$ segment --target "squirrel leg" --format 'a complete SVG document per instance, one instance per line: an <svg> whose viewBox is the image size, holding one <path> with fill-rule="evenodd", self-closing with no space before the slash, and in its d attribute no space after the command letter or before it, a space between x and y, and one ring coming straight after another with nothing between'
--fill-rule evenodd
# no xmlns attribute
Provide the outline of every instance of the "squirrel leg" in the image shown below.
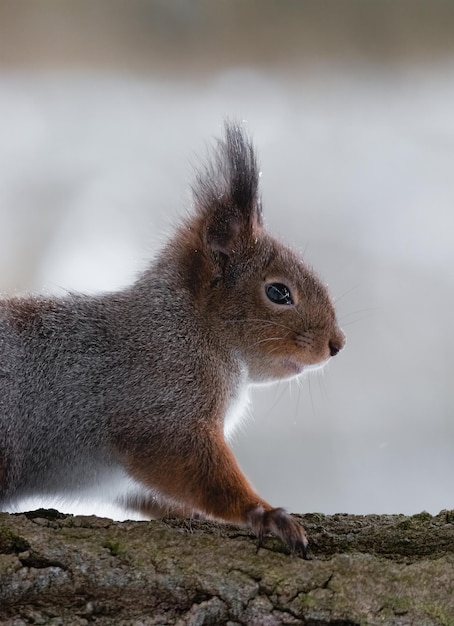
<svg viewBox="0 0 454 626"><path fill-rule="evenodd" d="M150 519L159 519L172 517L181 518L186 518L191 517L195 518L199 517L198 513L173 502L169 502L164 499L146 495L139 497L136 495L131 497L122 498L119 503L126 508L140 513Z"/></svg>
<svg viewBox="0 0 454 626"><path fill-rule="evenodd" d="M212 517L249 526L260 538L267 533L274 534L290 547L292 551L306 556L308 542L304 528L282 508L274 508L265 501L254 491L241 471L220 430L208 429L199 432L197 437L181 443L179 451L166 449L146 457L142 452L128 457L127 462L128 469L135 478L152 488L157 489L174 501L180 502L183 511L194 510Z"/></svg>

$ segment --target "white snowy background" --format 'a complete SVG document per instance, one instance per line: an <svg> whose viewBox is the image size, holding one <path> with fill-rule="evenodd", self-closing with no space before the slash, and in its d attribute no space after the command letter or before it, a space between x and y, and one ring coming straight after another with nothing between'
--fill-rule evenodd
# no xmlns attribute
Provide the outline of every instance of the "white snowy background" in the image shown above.
<svg viewBox="0 0 454 626"><path fill-rule="evenodd" d="M0 147L0 291L4 294L35 292L59 294L68 289L92 293L126 286L153 256L174 221L191 205L188 189L197 155L205 155L207 142L221 134L224 116L245 120L255 140L261 164L263 206L269 229L300 250L330 286L349 343L321 376L255 391L251 421L235 438L234 449L240 464L263 497L294 512L433 512L454 507L454 54L433 37L433 46L406 50L396 16L383 12L378 35L372 18L353 41L330 20L337 44L323 49L323 18L304 24L304 9L296 15L290 34L295 46L288 46L285 31L270 43L267 57L258 60L252 43L238 52L225 36L217 50L215 33L197 49L197 25L208 5L151 2L146 15L159 17L168 30L162 33L152 19L153 50L142 51L143 42L115 47L114 19L145 5L137 2L104 4L106 12L115 9L104 24L98 52L93 43L98 33L83 31L83 20L91 14L86 2L76 15L49 1L38 22L29 2L20 22L12 2L0 13ZM101 493L98 503L58 503L59 508L120 515L106 507ZM227 25L243 44L249 35L241 25L241 3ZM304 49L310 31L315 41L318 34L319 27L322 44ZM374 31L375 49L369 53L365 40ZM346 2L353 20L360 3ZM388 54L390 31L395 47ZM22 502L22 509L43 503ZM441 33L448 28L439 15ZM221 24L211 16L211 27Z"/></svg>

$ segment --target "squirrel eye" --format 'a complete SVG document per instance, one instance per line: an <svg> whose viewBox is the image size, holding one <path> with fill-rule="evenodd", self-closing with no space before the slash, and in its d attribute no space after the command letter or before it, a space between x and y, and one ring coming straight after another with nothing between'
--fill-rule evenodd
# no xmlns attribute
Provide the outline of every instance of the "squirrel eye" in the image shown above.
<svg viewBox="0 0 454 626"><path fill-rule="evenodd" d="M289 305L293 304L293 301L290 290L285 284L281 283L271 283L266 286L266 294L269 300L277 304L284 305Z"/></svg>

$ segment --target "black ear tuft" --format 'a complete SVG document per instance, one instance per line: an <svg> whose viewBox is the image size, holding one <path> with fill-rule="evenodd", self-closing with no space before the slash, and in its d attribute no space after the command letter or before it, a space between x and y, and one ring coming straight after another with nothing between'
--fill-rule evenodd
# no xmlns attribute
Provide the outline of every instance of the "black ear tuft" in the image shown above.
<svg viewBox="0 0 454 626"><path fill-rule="evenodd" d="M234 204L244 212L248 212L256 205L258 198L259 172L253 146L250 140L238 125L230 124L226 122L225 126L226 136L226 141L225 145L229 176L230 194Z"/></svg>
<svg viewBox="0 0 454 626"><path fill-rule="evenodd" d="M240 125L235 123L225 122L225 140L218 142L217 148L211 161L203 170L199 171L193 191L197 210L203 216L206 227L206 243L214 250L229 255L240 243L245 243L246 239L252 236L254 229L262 223L259 189L259 171L252 143Z"/></svg>

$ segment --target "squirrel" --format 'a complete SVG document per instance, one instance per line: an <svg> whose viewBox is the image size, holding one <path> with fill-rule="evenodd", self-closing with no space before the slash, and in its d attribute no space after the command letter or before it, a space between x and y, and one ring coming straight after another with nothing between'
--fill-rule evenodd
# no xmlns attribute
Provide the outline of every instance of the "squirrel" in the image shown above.
<svg viewBox="0 0 454 626"><path fill-rule="evenodd" d="M241 124L225 122L225 138L218 141L210 161L197 171L193 192L193 207L145 271L126 289L92 296L69 293L61 297L16 296L0 299L0 509L26 496L82 494L84 489L113 489L117 503L152 517L167 510L186 516L200 516L250 527L260 538L268 532L280 538L292 551L305 556L308 542L304 527L282 508L274 508L258 495L243 474L226 441L246 408L248 386L292 378L329 360L342 349L346 340L338 325L333 304L326 287L296 253L267 232L263 222L257 160L251 140Z"/></svg>

